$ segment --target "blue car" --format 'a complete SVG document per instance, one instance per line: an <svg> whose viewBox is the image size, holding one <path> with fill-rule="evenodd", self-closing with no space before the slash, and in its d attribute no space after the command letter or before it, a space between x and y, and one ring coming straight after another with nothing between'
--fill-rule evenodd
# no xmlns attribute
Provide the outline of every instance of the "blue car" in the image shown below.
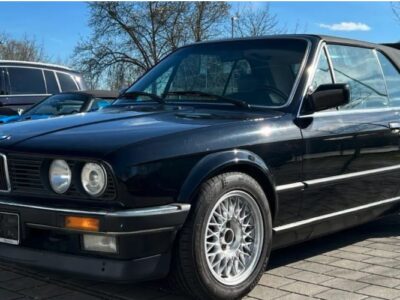
<svg viewBox="0 0 400 300"><path fill-rule="evenodd" d="M118 92L98 90L92 90L94 91L70 92L65 92L50 96L41 101L24 112L20 113L7 108L0 108L0 124L2 124L19 121L43 119L59 116L85 112L95 111L103 108L111 104L118 96Z"/></svg>

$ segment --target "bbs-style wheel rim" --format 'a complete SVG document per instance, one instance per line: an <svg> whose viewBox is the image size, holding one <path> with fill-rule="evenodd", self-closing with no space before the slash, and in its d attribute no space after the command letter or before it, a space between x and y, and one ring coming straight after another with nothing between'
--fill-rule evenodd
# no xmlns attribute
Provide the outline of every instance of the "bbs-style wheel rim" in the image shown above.
<svg viewBox="0 0 400 300"><path fill-rule="evenodd" d="M254 271L259 261L262 250L264 238L264 233L263 218L259 207L255 199L249 194L240 190L236 190L227 193L220 198L214 206L208 219L205 231L205 242L204 240L205 253L208 267L215 279L226 285L237 285L245 281Z"/></svg>

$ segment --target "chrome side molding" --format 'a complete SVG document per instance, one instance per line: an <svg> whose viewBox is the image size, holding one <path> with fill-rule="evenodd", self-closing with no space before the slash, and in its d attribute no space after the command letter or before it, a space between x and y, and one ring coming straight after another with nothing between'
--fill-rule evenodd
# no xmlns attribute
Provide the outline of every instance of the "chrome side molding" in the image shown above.
<svg viewBox="0 0 400 300"><path fill-rule="evenodd" d="M347 209L336 212L323 215L316 217L295 222L273 228L273 232L279 232L310 224L328 219L358 211L382 205L398 202L400 202L400 197L391 198L363 205Z"/></svg>
<svg viewBox="0 0 400 300"><path fill-rule="evenodd" d="M287 184L276 186L276 192L285 191L296 189L300 190L309 187L316 186L321 184L325 184L337 181L342 181L355 178L378 174L398 170L400 170L400 165L394 165L394 166L378 168L369 170L349 173L341 175L338 175L321 178L316 179L306 180L302 182L298 182Z"/></svg>

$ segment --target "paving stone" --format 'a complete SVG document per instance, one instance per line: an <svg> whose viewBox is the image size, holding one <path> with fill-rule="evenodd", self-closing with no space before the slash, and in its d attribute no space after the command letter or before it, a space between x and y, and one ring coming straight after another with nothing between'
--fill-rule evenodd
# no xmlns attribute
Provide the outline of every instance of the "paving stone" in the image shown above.
<svg viewBox="0 0 400 300"><path fill-rule="evenodd" d="M21 293L27 296L37 299L48 298L58 296L69 293L71 291L67 289L60 286L55 285L51 284L47 284L38 287L30 288L18 291Z"/></svg>
<svg viewBox="0 0 400 300"><path fill-rule="evenodd" d="M20 274L8 271L0 271L0 282L5 281L11 280L23 277L23 275L20 275Z"/></svg>
<svg viewBox="0 0 400 300"><path fill-rule="evenodd" d="M284 296L275 299L278 300L303 300L316 299L311 297L301 295L299 294L291 293Z"/></svg>
<svg viewBox="0 0 400 300"><path fill-rule="evenodd" d="M366 247L364 247L370 251L371 248L374 249L380 250L393 251L395 252L400 250L398 245L395 245L383 243L371 243Z"/></svg>
<svg viewBox="0 0 400 300"><path fill-rule="evenodd" d="M357 271L367 267L370 266L369 264L361 262L345 259L341 259L341 260L330 263L331 266L334 266L349 269L353 270L357 270Z"/></svg>
<svg viewBox="0 0 400 300"><path fill-rule="evenodd" d="M284 295L288 294L287 292L280 290L267 287L261 285L257 285L254 290L249 293L249 296L254 297L258 299L272 299L284 296Z"/></svg>
<svg viewBox="0 0 400 300"><path fill-rule="evenodd" d="M356 292L358 293L367 295L379 298L388 299L394 299L400 297L400 290L393 289L374 285L370 285Z"/></svg>
<svg viewBox="0 0 400 300"><path fill-rule="evenodd" d="M349 260L358 261L362 261L372 257L373 256L369 255L353 252L343 251L339 251L331 255L331 257L334 257Z"/></svg>
<svg viewBox="0 0 400 300"><path fill-rule="evenodd" d="M369 274L364 272L346 269L340 268L336 268L336 269L326 273L326 275L332 276L333 277L337 277L346 279L357 280L364 277L368 276Z"/></svg>
<svg viewBox="0 0 400 300"><path fill-rule="evenodd" d="M279 276L283 276L284 277L301 271L301 270L285 266L281 266L283 267L274 268L267 271L269 272L267 273Z"/></svg>
<svg viewBox="0 0 400 300"><path fill-rule="evenodd" d="M362 278L359 279L360 282L363 282L378 285L392 288L400 285L400 280L395 278L385 277L387 276L373 275L369 275L369 276Z"/></svg>
<svg viewBox="0 0 400 300"><path fill-rule="evenodd" d="M333 279L333 277L325 275L307 271L301 271L301 272L290 275L287 277L289 278L305 282L310 283L318 284L328 280Z"/></svg>
<svg viewBox="0 0 400 300"><path fill-rule="evenodd" d="M364 272L371 273L373 274L386 276L391 277L400 277L400 269L392 268L384 266L374 265L372 265L368 267L361 270Z"/></svg>
<svg viewBox="0 0 400 300"><path fill-rule="evenodd" d="M348 279L337 278L333 278L335 279L332 279L322 283L322 285L329 287L343 290L353 292L361 289L369 285L366 283L356 281Z"/></svg>
<svg viewBox="0 0 400 300"><path fill-rule="evenodd" d="M49 299L54 300L101 300L105 298L103 296L102 298L86 294L78 292L72 292L74 293L63 294L65 295L56 296Z"/></svg>
<svg viewBox="0 0 400 300"><path fill-rule="evenodd" d="M381 257L372 257L362 262L366 263L378 265L392 267L397 267L400 265L400 261L393 259Z"/></svg>
<svg viewBox="0 0 400 300"><path fill-rule="evenodd" d="M354 245L350 245L346 246L339 249L341 250L354 253L358 253L362 254L366 253L371 250L370 249L366 247Z"/></svg>
<svg viewBox="0 0 400 300"><path fill-rule="evenodd" d="M322 274L326 273L335 269L334 267L327 265L316 263L307 261L303 261L301 262L297 262L291 265L293 267L298 269L303 270L309 271L317 273L322 273Z"/></svg>
<svg viewBox="0 0 400 300"><path fill-rule="evenodd" d="M47 282L28 277L23 277L17 279L0 282L0 287L9 290L14 291L18 291L23 289L32 288L44 285L48 284L47 283Z"/></svg>
<svg viewBox="0 0 400 300"><path fill-rule="evenodd" d="M278 276L271 274L265 273L261 278L259 284L270 287L274 288L278 288L281 286L294 282L294 280Z"/></svg>
<svg viewBox="0 0 400 300"><path fill-rule="evenodd" d="M336 289L330 289L315 296L322 299L333 300L359 300L367 298L367 296L353 293Z"/></svg>
<svg viewBox="0 0 400 300"><path fill-rule="evenodd" d="M375 256L389 258L395 258L400 256L400 254L397 252L382 250L373 250L367 253L370 254L368 255Z"/></svg>
<svg viewBox="0 0 400 300"><path fill-rule="evenodd" d="M328 264L332 262L340 260L340 258L323 255L318 255L316 256L307 258L306 261L308 261L323 264Z"/></svg>
<svg viewBox="0 0 400 300"><path fill-rule="evenodd" d="M326 290L327 290L327 288L319 285L309 283L301 282L295 282L281 287L281 289L291 292L308 296L312 296L320 293Z"/></svg>
<svg viewBox="0 0 400 300"><path fill-rule="evenodd" d="M3 300L7 300L20 299L22 297L21 294L18 294L14 292L5 290L4 289L0 289L0 299Z"/></svg>

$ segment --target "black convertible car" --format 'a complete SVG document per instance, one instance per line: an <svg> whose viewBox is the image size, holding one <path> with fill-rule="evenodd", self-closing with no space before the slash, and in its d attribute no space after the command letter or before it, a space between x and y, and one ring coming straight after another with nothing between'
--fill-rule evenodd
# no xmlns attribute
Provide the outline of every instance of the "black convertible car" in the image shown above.
<svg viewBox="0 0 400 300"><path fill-rule="evenodd" d="M0 258L106 280L135 281L170 276L171 281L199 299L239 299L254 287L265 269L271 250L310 239L368 221L387 214L398 212L400 201L398 181L400 174L400 52L394 47L330 37L307 35L280 36L198 43L176 50L130 87L113 105L98 112L32 122L20 122L2 125L0 137Z"/></svg>

